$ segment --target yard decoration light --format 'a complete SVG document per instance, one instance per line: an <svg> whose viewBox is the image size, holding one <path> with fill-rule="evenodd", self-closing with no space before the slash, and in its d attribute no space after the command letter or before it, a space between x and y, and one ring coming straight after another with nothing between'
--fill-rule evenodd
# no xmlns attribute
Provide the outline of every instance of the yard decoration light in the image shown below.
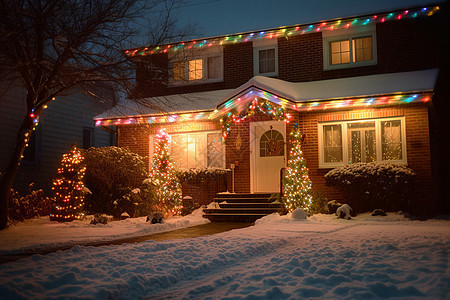
<svg viewBox="0 0 450 300"><path fill-rule="evenodd" d="M396 21L408 18L413 18L431 16L439 11L439 6L429 6L427 7L418 7L405 10L399 10L377 14L373 14L356 17L351 17L347 18L330 20L326 22L322 21L308 24L298 24L291 26L286 26L268 30L247 32L221 36L204 39L199 39L164 45L153 47L143 47L125 50L124 54L129 57L143 56L150 55L157 53L166 53L170 51L177 51L184 48L190 49L197 48L210 47L216 45L220 45L264 39L271 39L281 37L286 37L320 32L323 31L331 31L339 29L346 29L357 26L366 26L372 23L383 23L387 21Z"/></svg>
<svg viewBox="0 0 450 300"><path fill-rule="evenodd" d="M158 206L154 209L167 213L169 215L181 215L182 205L182 195L181 184L176 175L175 167L170 153L171 145L171 136L162 128L155 137L154 150L151 169L149 177L150 183L155 186L155 198Z"/></svg>
<svg viewBox="0 0 450 300"><path fill-rule="evenodd" d="M69 153L63 155L60 167L58 168L56 177L53 181L53 186L52 188L55 192L55 205L54 209L50 215L50 220L62 222L66 222L81 218L85 214L83 213L84 203L84 179L86 168L83 163L84 158L76 146L73 146Z"/></svg>
<svg viewBox="0 0 450 300"><path fill-rule="evenodd" d="M308 175L308 170L305 159L304 159L301 147L302 139L302 135L296 123L290 134L292 146L290 152L284 179L284 181L285 206L289 213L298 208L309 210L312 204L311 187L312 183Z"/></svg>

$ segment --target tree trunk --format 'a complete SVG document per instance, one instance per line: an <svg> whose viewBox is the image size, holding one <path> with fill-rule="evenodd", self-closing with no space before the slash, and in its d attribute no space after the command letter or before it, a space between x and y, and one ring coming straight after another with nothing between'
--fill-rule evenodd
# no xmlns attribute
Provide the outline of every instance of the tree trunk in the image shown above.
<svg viewBox="0 0 450 300"><path fill-rule="evenodd" d="M0 180L0 230L5 228L7 226L8 216L8 200L11 187L12 189L13 182L18 170L27 142L29 139L34 126L34 119L27 113L17 134L16 145L14 152L6 169Z"/></svg>

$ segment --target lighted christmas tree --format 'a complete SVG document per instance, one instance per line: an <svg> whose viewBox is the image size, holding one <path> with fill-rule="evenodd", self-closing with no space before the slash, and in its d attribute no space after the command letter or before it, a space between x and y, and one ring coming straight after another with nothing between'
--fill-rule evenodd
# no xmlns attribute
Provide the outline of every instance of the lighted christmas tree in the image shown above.
<svg viewBox="0 0 450 300"><path fill-rule="evenodd" d="M290 151L289 157L284 180L285 205L286 209L290 212L297 208L309 210L312 203L311 188L311 181L308 175L308 169L301 149L302 135L296 124L290 134L291 138L292 147Z"/></svg>
<svg viewBox="0 0 450 300"><path fill-rule="evenodd" d="M171 139L169 135L162 129L156 136L154 147L154 151L152 163L152 167L150 173L150 182L156 187L155 194L157 205L157 209L169 215L180 215L182 207L182 198L181 183L177 177L170 153Z"/></svg>
<svg viewBox="0 0 450 300"><path fill-rule="evenodd" d="M50 219L62 222L66 222L81 218L85 214L83 213L84 205L84 184L83 180L86 168L83 164L83 158L80 151L74 145L70 152L63 155L60 168L58 168L56 177L53 181L53 186L52 188L55 192L55 205L54 209L50 215Z"/></svg>

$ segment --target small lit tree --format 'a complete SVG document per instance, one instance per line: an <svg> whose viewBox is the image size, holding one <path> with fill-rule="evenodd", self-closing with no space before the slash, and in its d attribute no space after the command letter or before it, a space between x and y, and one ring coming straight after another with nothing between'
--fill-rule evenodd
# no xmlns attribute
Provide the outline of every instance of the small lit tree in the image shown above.
<svg viewBox="0 0 450 300"><path fill-rule="evenodd" d="M83 157L77 147L73 146L70 152L63 155L60 167L57 171L57 175L53 182L53 186L52 188L55 192L55 206L53 211L50 215L50 219L61 222L66 222L78 219L85 214L83 213L84 205L84 184L83 180L86 168L83 164Z"/></svg>
<svg viewBox="0 0 450 300"><path fill-rule="evenodd" d="M170 154L171 138L162 128L157 136L154 145L154 151L152 163L152 167L150 173L150 182L156 187L155 196L157 205L157 209L167 213L169 215L180 215L182 207L182 197L181 184L178 178L177 178L173 162Z"/></svg>
<svg viewBox="0 0 450 300"><path fill-rule="evenodd" d="M308 175L308 169L301 149L302 135L297 125L295 125L290 134L291 138L292 147L289 154L289 157L284 180L284 191L286 199L285 202L286 209L290 212L297 208L307 209L309 210L312 203L311 188L311 181Z"/></svg>

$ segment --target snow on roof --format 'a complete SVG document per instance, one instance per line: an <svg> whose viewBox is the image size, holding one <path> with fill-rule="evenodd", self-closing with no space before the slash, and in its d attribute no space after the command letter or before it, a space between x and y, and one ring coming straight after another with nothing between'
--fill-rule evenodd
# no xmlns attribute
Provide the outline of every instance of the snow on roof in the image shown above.
<svg viewBox="0 0 450 300"><path fill-rule="evenodd" d="M326 80L294 83L268 77L256 76L236 89L230 89L155 97L132 100L128 100L94 117L95 120L131 117L137 116L164 115L208 111L212 111L217 108L221 108L225 102L242 93L246 93L249 89L256 88L295 102L303 102L338 99L353 97L358 97L432 91L435 85L439 69L430 69L418 71L382 74Z"/></svg>
<svg viewBox="0 0 450 300"><path fill-rule="evenodd" d="M255 87L295 102L301 102L354 97L380 95L411 92L420 92L433 90L438 75L439 69L431 69L427 70L374 75L325 80L318 81L293 83L278 79L260 76L256 76L235 90L241 92L247 90L248 88Z"/></svg>
<svg viewBox="0 0 450 300"><path fill-rule="evenodd" d="M111 109L104 112L94 117L95 120L99 119L120 118L135 116L151 115L174 114L184 112L188 112L211 111L215 109L217 104L218 103L234 90L232 89L228 89L224 90L219 90L204 92L181 94L146 98L134 100L126 100Z"/></svg>

